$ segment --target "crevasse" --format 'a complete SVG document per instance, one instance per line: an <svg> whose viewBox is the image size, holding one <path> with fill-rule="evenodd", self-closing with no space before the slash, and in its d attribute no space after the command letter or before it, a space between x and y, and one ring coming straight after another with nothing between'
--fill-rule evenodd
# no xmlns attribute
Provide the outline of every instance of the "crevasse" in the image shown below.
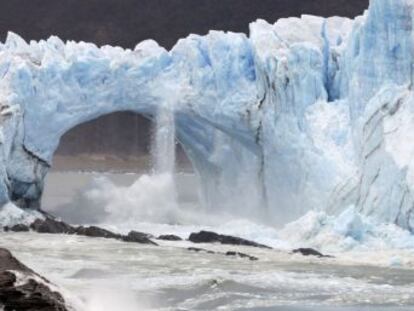
<svg viewBox="0 0 414 311"><path fill-rule="evenodd" d="M0 201L4 204L11 201L22 208L39 209L44 179L62 135L76 125L115 111L133 111L152 119L164 105L173 105L178 139L190 158L201 180L203 203L213 212L217 209L227 209L244 216L256 215L273 223L283 223L297 218L312 209L337 214L353 204L360 213L413 230L414 153L413 46L413 0L372 0L365 14L352 20L338 17L326 18L311 16L282 19L273 24L258 20L250 25L250 35L212 31L206 36L191 35L179 41L170 52L150 40L138 44L134 50L105 46L100 48L88 43L63 42L55 36L43 41L27 43L15 34L9 33L6 42L0 45L0 92L1 114Z"/></svg>

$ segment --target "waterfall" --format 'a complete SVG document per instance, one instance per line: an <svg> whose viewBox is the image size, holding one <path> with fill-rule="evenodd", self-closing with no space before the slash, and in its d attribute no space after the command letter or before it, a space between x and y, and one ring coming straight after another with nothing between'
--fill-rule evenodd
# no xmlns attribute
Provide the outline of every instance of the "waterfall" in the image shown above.
<svg viewBox="0 0 414 311"><path fill-rule="evenodd" d="M152 188L156 190L151 196L163 199L151 207L151 214L156 215L156 219L164 218L166 222L176 223L176 212L178 209L178 199L175 176L175 153L176 149L175 142L175 124L174 111L169 104L159 108L154 119L154 125L151 150L153 169L148 181L152 184Z"/></svg>
<svg viewBox="0 0 414 311"><path fill-rule="evenodd" d="M155 174L167 174L173 176L175 172L175 124L174 113L171 107L166 106L159 109L155 118L155 124L153 136L152 148L153 170Z"/></svg>
<svg viewBox="0 0 414 311"><path fill-rule="evenodd" d="M114 184L103 181L97 185L98 191L95 190L86 196L89 198L97 198L97 206L105 206L105 212L112 223L130 223L149 222L174 224L178 223L179 217L179 207L175 176L175 128L174 111L167 105L158 110L154 117L154 121L151 145L152 167L151 174L142 174L132 185L125 187L119 187Z"/></svg>

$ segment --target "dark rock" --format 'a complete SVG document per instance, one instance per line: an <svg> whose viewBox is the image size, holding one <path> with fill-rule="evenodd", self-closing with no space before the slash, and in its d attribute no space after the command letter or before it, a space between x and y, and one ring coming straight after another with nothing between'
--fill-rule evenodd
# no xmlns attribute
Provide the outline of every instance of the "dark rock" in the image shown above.
<svg viewBox="0 0 414 311"><path fill-rule="evenodd" d="M301 254L304 256L313 256L321 258L331 258L334 256L326 255L325 255L311 248L297 248L299 249L294 249L292 252L296 254L297 253Z"/></svg>
<svg viewBox="0 0 414 311"><path fill-rule="evenodd" d="M122 237L122 240L126 242L139 243L144 244L159 245L154 242L150 240L151 235L145 233L134 231L132 231L128 233L128 235Z"/></svg>
<svg viewBox="0 0 414 311"><path fill-rule="evenodd" d="M200 252L210 254L218 254L228 256L232 256L249 259L249 260L253 261L257 261L259 259L256 257L252 256L242 253L233 251L229 251L225 253L211 251L206 249L193 247L191 247L187 248L187 250L195 252L200 253Z"/></svg>
<svg viewBox="0 0 414 311"><path fill-rule="evenodd" d="M33 274L34 272L24 265L14 257L12 256L11 252L3 248L0 248L0 272L11 270L27 273L29 273Z"/></svg>
<svg viewBox="0 0 414 311"><path fill-rule="evenodd" d="M29 226L22 224L18 224L11 227L7 227L9 226L4 227L4 231L9 232L7 231L16 232L28 232L30 230Z"/></svg>
<svg viewBox="0 0 414 311"><path fill-rule="evenodd" d="M14 258L8 250L0 248L0 309L7 311L68 311L63 298L60 293L53 291L49 288L50 283ZM18 280L17 275L12 271L16 271L23 276L25 281Z"/></svg>
<svg viewBox="0 0 414 311"><path fill-rule="evenodd" d="M46 220L38 219L30 225L30 229L40 233L61 234L75 234L83 236L104 238L111 239L121 240L127 242L140 243L145 244L158 245L150 239L155 237L149 234L135 231L131 231L128 235L124 236L96 226L92 226L86 227L82 226L78 227L74 227L65 223L61 221L58 221L52 218L46 218ZM12 227L11 228L7 227L4 228L5 231L28 231L29 227L20 224Z"/></svg>
<svg viewBox="0 0 414 311"><path fill-rule="evenodd" d="M72 234L75 232L75 228L61 221L58 221L51 218L46 218L45 220L39 219L33 222L30 226L31 229L39 233L61 234Z"/></svg>
<svg viewBox="0 0 414 311"><path fill-rule="evenodd" d="M240 238L232 236L218 234L214 232L205 231L201 231L198 233L192 233L189 238L190 241L194 243L218 243L230 245L234 245L249 246L263 248L271 249L270 247L255 242Z"/></svg>
<svg viewBox="0 0 414 311"><path fill-rule="evenodd" d="M229 256L234 256L242 258L246 258L252 261L257 261L258 259L259 258L249 255L240 252L230 251L229 251L224 255Z"/></svg>
<svg viewBox="0 0 414 311"><path fill-rule="evenodd" d="M62 297L59 293L51 291L49 287L30 278L24 285L5 287L0 294L0 300L4 305L4 311L62 311L67 310Z"/></svg>
<svg viewBox="0 0 414 311"><path fill-rule="evenodd" d="M14 273L7 271L3 271L5 272L0 272L0 289L6 287L8 287L13 286L17 279Z"/></svg>
<svg viewBox="0 0 414 311"><path fill-rule="evenodd" d="M122 235L114 233L108 230L94 226L86 227L81 226L75 229L75 234L90 237L104 238L121 240L122 239Z"/></svg>
<svg viewBox="0 0 414 311"><path fill-rule="evenodd" d="M201 248L200 248L191 247L187 248L187 250L195 252L204 252L210 254L217 254L214 251L208 250Z"/></svg>
<svg viewBox="0 0 414 311"><path fill-rule="evenodd" d="M173 241L182 241L182 238L178 236L174 235L161 235L156 239L160 240Z"/></svg>
<svg viewBox="0 0 414 311"><path fill-rule="evenodd" d="M130 231L131 234L137 236L147 237L149 239L155 239L155 236L151 234L143 232L138 232L140 231L131 230L133 231Z"/></svg>

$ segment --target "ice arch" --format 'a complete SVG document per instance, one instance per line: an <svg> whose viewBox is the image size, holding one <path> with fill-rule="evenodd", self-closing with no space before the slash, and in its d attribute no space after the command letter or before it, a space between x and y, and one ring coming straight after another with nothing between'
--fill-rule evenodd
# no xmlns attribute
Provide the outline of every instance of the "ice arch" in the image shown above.
<svg viewBox="0 0 414 311"><path fill-rule="evenodd" d="M212 209L230 205L231 210L264 215L266 219L274 218L282 222L299 216L311 209L327 210L335 213L353 204L359 212L412 229L414 225L414 165L410 156L414 151L414 141L410 136L414 123L412 81L413 69L413 0L372 0L368 12L354 20L335 17L326 19L311 16L283 19L272 25L260 20L250 25L250 36L212 31L206 36L191 36L180 41L169 53L150 40L141 43L133 51L112 47L98 48L91 44L69 42L65 44L55 37L45 41L27 43L12 33L0 48L0 100L2 104L2 129L1 202L12 200L26 207L35 207L41 193L43 180L61 135L73 126L106 113L124 110L133 111L151 117L160 109L174 109L178 137L202 179L206 204Z"/></svg>
<svg viewBox="0 0 414 311"><path fill-rule="evenodd" d="M178 42L171 52L167 52L152 41L142 42L133 51L110 47L98 48L91 44L69 42L65 44L55 37L45 41L27 43L12 33L2 47L4 86L8 91L3 101L6 111L15 109L8 122L15 125L11 131L4 131L12 144L6 151L5 193L4 198L19 202L22 207L36 207L42 191L43 180L61 136L76 125L115 111L132 111L151 118L161 109L174 109L177 134L201 179L205 204L212 209L228 208L248 215L253 214L267 218L268 214L276 214L278 219L298 216L314 204L315 195L304 205L304 199L314 188L327 195L329 188L326 184L318 185L311 182L322 177L317 171L325 157L318 157L307 132L306 109L319 101L326 102L327 97L324 47L327 43L320 31L327 27L324 19L313 17L293 20L293 24L301 30L308 29L309 38L303 44L288 34L283 34L291 46L284 46L277 36L272 35L271 26L262 21L252 24L251 39L242 34L213 32L204 37L194 35ZM342 27L338 33L333 33L333 41L348 31L350 20L329 21L335 29L337 25ZM332 169L327 175L335 175L337 171L332 162ZM284 29L286 21L282 21L277 28ZM309 170L317 174L309 177Z"/></svg>
<svg viewBox="0 0 414 311"><path fill-rule="evenodd" d="M206 194L213 183L211 177L221 171L219 162L209 158L214 152L218 137L225 139L230 135L235 138L234 144L248 146L247 150L255 157L257 147L249 135L248 125L236 121L224 122L216 117L232 120L233 115L221 116L214 112L215 108L208 105L212 101L225 101L237 108L238 99L231 96L255 98L254 71L251 48L244 35L233 35L240 46L240 50L233 50L220 44L226 43L221 34L216 37L217 66L229 66L227 59L220 59L220 49L227 49L234 64L233 72L223 72L222 77L213 75L211 67L200 75L195 69L206 67L199 51L194 51L192 68L183 68L186 64L182 57L182 52L169 53L151 41L142 42L134 51L110 47L98 48L91 44L70 42L65 45L57 38L53 37L46 41L26 43L16 35L10 34L2 48L3 58L3 86L11 91L3 97L4 131L9 146L5 146L5 157L9 162L6 168L3 198L19 202L20 206L37 208L42 189L43 180L62 135L77 125L115 111L132 111L152 119L159 109L175 109L178 136L199 174L209 174L205 184ZM217 94L216 87L222 83L216 79L232 79L226 82L247 86L239 90L223 87L221 94ZM190 70L194 70L192 76L187 74ZM227 156L233 152L229 148Z"/></svg>

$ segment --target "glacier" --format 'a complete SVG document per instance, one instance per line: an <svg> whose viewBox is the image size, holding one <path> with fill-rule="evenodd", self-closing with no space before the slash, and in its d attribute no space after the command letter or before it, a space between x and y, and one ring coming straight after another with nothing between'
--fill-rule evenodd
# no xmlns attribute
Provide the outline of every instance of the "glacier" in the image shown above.
<svg viewBox="0 0 414 311"><path fill-rule="evenodd" d="M132 111L154 120L165 109L173 111L177 138L189 157L200 179L203 204L212 212L222 209L232 210L235 214L258 217L273 224L280 224L297 219L312 210L339 216L351 206L360 214L414 231L414 153L413 32L414 0L371 0L369 8L363 15L353 19L337 17L325 18L305 15L300 18L281 19L274 24L261 20L251 23L249 36L238 33L211 31L206 36L192 35L178 41L170 52L151 40L141 42L133 50L108 46L98 47L90 43L64 42L53 36L46 40L26 42L16 34L10 32L5 42L0 45L0 204L7 206L11 203L25 210L39 210L45 176L52 165L53 155L63 134L80 124L116 111Z"/></svg>

